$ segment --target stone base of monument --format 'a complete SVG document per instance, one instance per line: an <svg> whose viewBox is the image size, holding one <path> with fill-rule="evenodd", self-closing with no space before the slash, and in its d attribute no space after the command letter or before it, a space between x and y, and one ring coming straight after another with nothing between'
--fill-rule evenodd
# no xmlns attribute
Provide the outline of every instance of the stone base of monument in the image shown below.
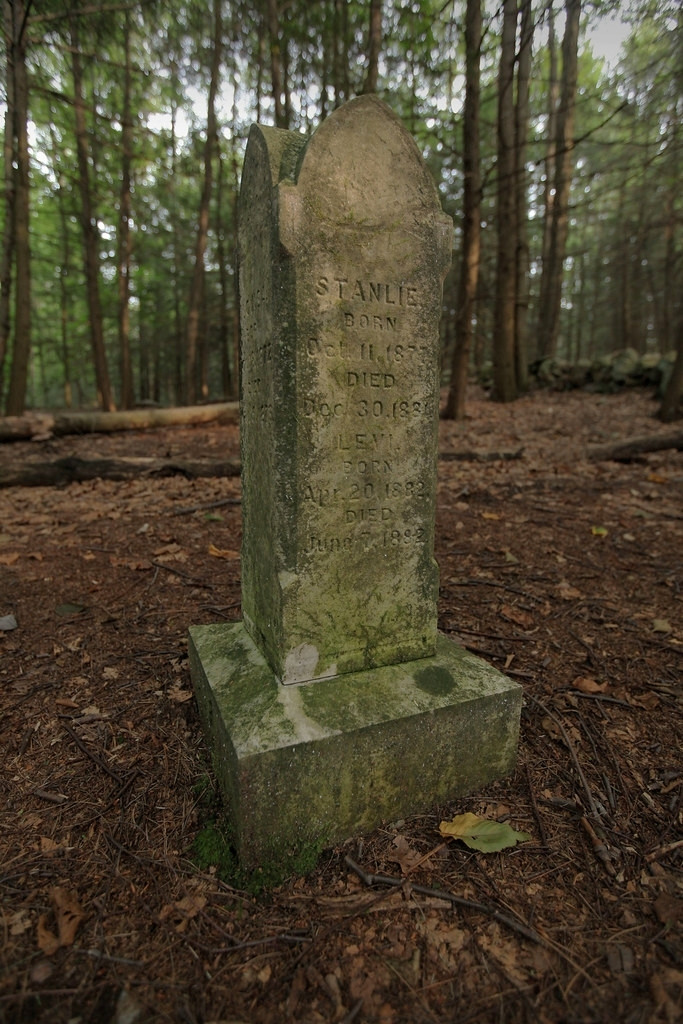
<svg viewBox="0 0 683 1024"><path fill-rule="evenodd" d="M511 772L515 764L522 697L521 687L442 635L433 657L301 685L281 685L240 622L192 627L189 632L190 665L194 687L241 864L249 868L290 862L312 845L320 849L375 828L378 824L424 811L468 793Z"/></svg>

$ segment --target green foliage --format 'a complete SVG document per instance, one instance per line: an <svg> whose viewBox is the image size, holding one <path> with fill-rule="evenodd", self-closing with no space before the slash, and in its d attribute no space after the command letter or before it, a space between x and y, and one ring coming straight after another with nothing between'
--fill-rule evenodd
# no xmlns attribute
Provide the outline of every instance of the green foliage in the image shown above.
<svg viewBox="0 0 683 1024"><path fill-rule="evenodd" d="M137 399L177 403L183 391L185 329L197 227L211 49L211 5L172 1L134 5L129 12L85 6L78 20L85 89L91 182L99 242L99 273L105 346L115 388L119 392L119 213L122 164L122 116L126 54L123 29L129 18L133 132L131 210L130 333ZM683 287L679 240L683 195L680 185L680 125L683 114L683 23L674 1L638 0L618 13L634 25L619 66L611 70L585 46L580 58L572 191L559 355L576 360L627 347L665 351L672 347ZM89 335L74 127L70 18L63 4L47 4L29 11L27 59L30 73L33 352L29 380L29 405L92 405L96 399ZM224 4L225 41L219 104L220 125L206 258L205 295L200 332L208 395L220 398L225 388L224 364L236 379L234 329L237 305L235 200L246 138L251 121L273 122L270 53L266 1ZM444 4L442 0L384 2L379 91L412 131L439 186L445 208L454 217L458 250L462 195L463 1ZM363 0L294 0L279 4L279 37L273 41L287 75L291 129L308 132L339 103L363 90L367 62L369 4ZM500 12L485 5L481 60L482 241L476 338L478 364L488 359L496 257L496 132ZM549 69L545 7L536 7L527 172L531 277L531 319L533 323L541 269ZM456 273L446 287L444 337L451 338L456 304Z"/></svg>
<svg viewBox="0 0 683 1024"><path fill-rule="evenodd" d="M284 883L288 878L306 875L314 870L324 846L322 842L311 841L304 844L301 849L293 852L280 849L275 841L267 860L257 868L249 871L240 865L235 849L230 826L225 817L219 816L206 824L197 835L192 846L191 855L198 868L204 871L211 867L215 868L217 875L221 880L235 888L256 896L266 892Z"/></svg>
<svg viewBox="0 0 683 1024"><path fill-rule="evenodd" d="M196 804L204 821L192 844L190 855L199 869L205 871L210 868L215 868L217 875L221 880L235 888L256 896L279 886L289 878L306 875L314 870L325 844L320 840L309 840L302 843L300 848L294 851L282 848L274 837L271 851L258 868L251 870L241 867L235 847L232 828L221 808L219 796L209 775L201 775L194 784L193 789Z"/></svg>

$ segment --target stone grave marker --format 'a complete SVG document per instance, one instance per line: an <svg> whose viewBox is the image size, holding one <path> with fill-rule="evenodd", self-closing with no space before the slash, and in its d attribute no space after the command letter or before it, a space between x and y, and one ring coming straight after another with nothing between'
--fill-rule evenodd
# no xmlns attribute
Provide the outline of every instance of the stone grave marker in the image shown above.
<svg viewBox="0 0 683 1024"><path fill-rule="evenodd" d="M242 861L249 865L295 855L312 844L322 846L464 793L512 770L516 754L522 689L495 670L437 633L438 572L433 553L438 431L439 332L442 281L450 263L452 228L415 142L386 105L366 95L341 106L310 136L254 125L249 135L240 192L241 428L243 479L242 622L190 628L190 660L194 686Z"/></svg>

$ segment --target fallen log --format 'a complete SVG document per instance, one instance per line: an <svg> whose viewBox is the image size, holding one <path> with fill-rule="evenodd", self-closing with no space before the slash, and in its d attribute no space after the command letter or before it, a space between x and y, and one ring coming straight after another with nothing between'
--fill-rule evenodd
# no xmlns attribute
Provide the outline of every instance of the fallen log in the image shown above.
<svg viewBox="0 0 683 1024"><path fill-rule="evenodd" d="M189 479L213 477L230 477L239 476L241 472L240 459L208 460L164 459L149 457L133 457L85 459L74 456L69 456L50 461L25 462L22 466L0 467L0 489L9 487L60 486L97 479L127 480L137 478L157 478L175 475L182 475ZM522 449L515 451L476 452L472 451L447 451L439 453L439 458L445 460L492 461L522 458Z"/></svg>
<svg viewBox="0 0 683 1024"><path fill-rule="evenodd" d="M27 463L20 467L0 468L0 488L15 486L62 486L75 482L81 482L97 479L125 480L136 478L154 478L181 475L191 479L207 477L231 477L240 475L240 463L238 459L221 461L144 458L108 458L87 460L76 457L66 457L49 462Z"/></svg>
<svg viewBox="0 0 683 1024"><path fill-rule="evenodd" d="M589 459L597 461L609 461L628 462L636 460L646 453L674 449L679 451L683 450L683 430L672 433L641 436L629 440L588 446L587 452Z"/></svg>
<svg viewBox="0 0 683 1024"><path fill-rule="evenodd" d="M471 461L484 462L517 460L523 457L524 448L512 449L486 451L462 450L448 450L439 452L439 459L446 461Z"/></svg>
<svg viewBox="0 0 683 1024"><path fill-rule="evenodd" d="M239 419L239 402L225 402L197 406L166 408L148 408L114 412L65 412L53 414L43 413L0 419L0 442L9 442L23 440L44 440L54 436L63 436L75 434L106 433L130 430L151 429L172 426L189 426L212 422L222 425L236 423Z"/></svg>

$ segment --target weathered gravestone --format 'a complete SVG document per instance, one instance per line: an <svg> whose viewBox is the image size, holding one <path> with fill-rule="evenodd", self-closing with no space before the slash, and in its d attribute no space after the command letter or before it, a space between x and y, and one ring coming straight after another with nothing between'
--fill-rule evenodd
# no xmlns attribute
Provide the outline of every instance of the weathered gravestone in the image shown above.
<svg viewBox="0 0 683 1024"><path fill-rule="evenodd" d="M437 633L438 572L433 556L436 483L441 289L450 258L452 228L414 141L391 111L374 97L361 97L336 110L308 140L296 133L254 125L249 136L240 194L243 516L242 579L243 622L191 628L190 657L194 684L242 862L252 865L346 837L464 793L512 770L516 754L522 690L494 669Z"/></svg>

